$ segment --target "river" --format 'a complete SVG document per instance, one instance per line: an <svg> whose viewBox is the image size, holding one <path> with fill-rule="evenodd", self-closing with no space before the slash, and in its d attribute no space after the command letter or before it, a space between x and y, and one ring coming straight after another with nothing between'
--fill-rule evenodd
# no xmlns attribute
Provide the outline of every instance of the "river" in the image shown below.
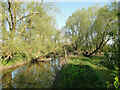
<svg viewBox="0 0 120 90"><path fill-rule="evenodd" d="M38 62L33 64L32 62L32 64L30 63L14 69L10 70L9 69L6 73L2 72L5 74L0 75L0 86L1 90L3 88L51 88L53 82L55 78L56 72L57 71L61 69L61 67L58 59L53 59L52 61L46 62Z"/></svg>

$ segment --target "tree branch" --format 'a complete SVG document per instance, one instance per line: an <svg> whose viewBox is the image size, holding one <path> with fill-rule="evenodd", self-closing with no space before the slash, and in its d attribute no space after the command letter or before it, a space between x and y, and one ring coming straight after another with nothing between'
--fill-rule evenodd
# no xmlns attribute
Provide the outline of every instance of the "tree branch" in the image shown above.
<svg viewBox="0 0 120 90"><path fill-rule="evenodd" d="M11 25L9 20L6 16L6 19L9 25L9 29L12 31Z"/></svg>
<svg viewBox="0 0 120 90"><path fill-rule="evenodd" d="M104 39L106 34L106 31L111 22L115 19L110 19L109 22L107 24L104 32L103 32L102 40L98 47L94 51L88 54L85 54L83 53L83 54L85 57L88 57L90 56L96 52L102 47L102 45L105 45L108 42L104 43ZM106 40L109 41L109 39ZM103 43L104 43L104 44Z"/></svg>
<svg viewBox="0 0 120 90"><path fill-rule="evenodd" d="M38 60L44 56L50 53L51 52L55 51L54 50L50 50L52 51L47 52L44 54L36 58Z"/></svg>
<svg viewBox="0 0 120 90"><path fill-rule="evenodd" d="M106 44L110 39L110 37L103 43L102 47L104 47Z"/></svg>
<svg viewBox="0 0 120 90"><path fill-rule="evenodd" d="M11 52L5 59L4 57L5 62L11 55Z"/></svg>
<svg viewBox="0 0 120 90"><path fill-rule="evenodd" d="M12 26L14 25L13 18L11 10L11 2L8 0L8 7L9 5L8 10L10 15L10 19L12 23ZM12 32L12 28L10 29Z"/></svg>
<svg viewBox="0 0 120 90"><path fill-rule="evenodd" d="M32 13L28 15L22 17L16 21L16 23L23 19L27 17L29 17L33 15L39 14L39 12L35 12L37 13Z"/></svg>
<svg viewBox="0 0 120 90"><path fill-rule="evenodd" d="M17 38L19 38L22 33L31 21L32 20L29 20L20 33Z"/></svg>

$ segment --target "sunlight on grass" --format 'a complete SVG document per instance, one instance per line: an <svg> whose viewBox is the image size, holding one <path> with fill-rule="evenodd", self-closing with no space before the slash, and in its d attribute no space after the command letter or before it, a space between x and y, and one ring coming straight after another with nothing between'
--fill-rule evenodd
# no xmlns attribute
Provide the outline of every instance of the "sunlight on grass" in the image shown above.
<svg viewBox="0 0 120 90"><path fill-rule="evenodd" d="M103 71L107 71L107 67L106 69L105 67L101 65L97 65L93 63L96 60L91 60L90 58L78 56L79 57L73 57L69 58L68 62L67 60L67 65L58 72L59 74L58 73L57 78L55 82L54 81L55 87L66 88L71 88L75 87L80 88L105 88L106 86L106 82L104 78L102 77L105 77L106 79L107 74L105 73L103 73ZM95 62L98 62L96 63L98 64L100 60L99 60ZM103 74L103 76L100 75Z"/></svg>
<svg viewBox="0 0 120 90"><path fill-rule="evenodd" d="M75 88L73 87L82 88L107 88L107 83L105 82L111 82L113 78L110 76L111 70L110 70L104 66L99 62L105 58L101 57L94 57L94 56L89 58L81 56L76 56L78 57L73 56L75 57L72 57L67 60L67 64L58 72L58 75L56 75L56 79L54 83L54 87L59 88L57 87L62 88Z"/></svg>
<svg viewBox="0 0 120 90"><path fill-rule="evenodd" d="M69 63L77 65L88 65L95 69L100 69L107 70L107 68L99 64L99 62L102 60L99 60L95 61L97 60L92 60L88 58L84 57L76 57L76 59L75 57L73 61L73 58L68 60L68 64ZM96 64L96 65L95 66L95 64Z"/></svg>

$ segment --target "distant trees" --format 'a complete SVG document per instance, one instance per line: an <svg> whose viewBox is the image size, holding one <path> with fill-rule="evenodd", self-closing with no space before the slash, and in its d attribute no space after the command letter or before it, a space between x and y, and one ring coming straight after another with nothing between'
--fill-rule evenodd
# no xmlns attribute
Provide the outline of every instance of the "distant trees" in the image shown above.
<svg viewBox="0 0 120 90"><path fill-rule="evenodd" d="M74 12L68 19L65 26L63 27L63 31L64 29L66 35L69 37L71 42L76 46L75 50L82 50L86 52L82 54L87 57L88 57L97 52L100 48L105 46L108 41L114 38L116 38L116 36L118 28L118 21L117 17L118 9L116 1L115 3L111 3L110 5L105 6L101 8L97 8L97 6L91 7L90 7L86 10L84 7L81 11L80 9Z"/></svg>
<svg viewBox="0 0 120 90"><path fill-rule="evenodd" d="M53 16L55 16L50 12L56 12L59 10L51 4L44 3L43 0L40 3L36 2L31 2L27 3L21 2L13 2L10 0L6 1L8 2L0 2L0 13L2 13L2 17L0 20L2 24L2 38L1 36L2 42L2 46L1 51L2 53L2 57L4 60L11 59L13 55L14 56L15 53L24 53L26 57L30 60L31 59L36 58L43 55L51 50L56 50L59 45L59 43L60 31L56 29L56 24L55 20Z"/></svg>

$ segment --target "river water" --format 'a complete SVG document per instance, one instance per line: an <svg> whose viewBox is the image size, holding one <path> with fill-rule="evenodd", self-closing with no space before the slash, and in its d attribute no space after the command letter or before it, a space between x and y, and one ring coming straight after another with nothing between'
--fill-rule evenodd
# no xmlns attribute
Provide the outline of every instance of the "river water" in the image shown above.
<svg viewBox="0 0 120 90"><path fill-rule="evenodd" d="M30 63L25 65L12 70L8 70L6 74L5 72L3 75L0 75L0 86L1 90L3 88L51 88L53 82L55 78L56 72L57 71L61 69L61 67L58 59L55 59L49 62L39 62L32 64Z"/></svg>

